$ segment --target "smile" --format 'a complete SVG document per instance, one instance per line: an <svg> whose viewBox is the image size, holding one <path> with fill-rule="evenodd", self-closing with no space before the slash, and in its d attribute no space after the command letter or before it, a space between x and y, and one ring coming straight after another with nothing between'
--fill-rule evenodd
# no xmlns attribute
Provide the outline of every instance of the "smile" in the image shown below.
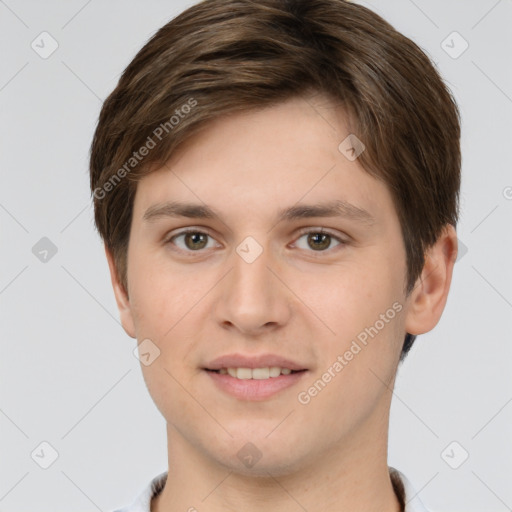
<svg viewBox="0 0 512 512"><path fill-rule="evenodd" d="M236 368L232 367L228 368L221 368L217 370L210 370L222 375L229 375L232 377L242 380L254 379L259 380L263 380L271 378L276 378L282 375L288 375L292 373L296 373L297 371L287 368L283 368L276 366L271 367L251 368L240 367Z"/></svg>

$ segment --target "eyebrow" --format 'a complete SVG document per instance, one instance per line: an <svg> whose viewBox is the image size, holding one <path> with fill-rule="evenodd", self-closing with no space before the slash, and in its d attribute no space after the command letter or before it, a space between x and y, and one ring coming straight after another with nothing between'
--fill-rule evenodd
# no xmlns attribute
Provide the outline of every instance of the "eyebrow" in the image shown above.
<svg viewBox="0 0 512 512"><path fill-rule="evenodd" d="M298 204L278 211L277 222L288 221L299 219L315 217L340 217L366 224L371 225L375 224L375 218L367 211L343 200L335 200L330 202L311 204ZM170 201L164 203L153 205L146 210L143 216L143 221L150 222L163 217L182 217L198 219L214 219L221 220L221 215L212 208L206 205L174 201Z"/></svg>

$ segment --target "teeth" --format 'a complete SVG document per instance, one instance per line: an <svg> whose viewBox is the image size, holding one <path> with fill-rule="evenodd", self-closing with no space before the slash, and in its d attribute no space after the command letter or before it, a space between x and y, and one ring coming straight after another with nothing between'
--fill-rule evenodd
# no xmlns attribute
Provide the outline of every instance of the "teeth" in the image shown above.
<svg viewBox="0 0 512 512"><path fill-rule="evenodd" d="M269 376L275 378L273 377L278 377L281 373L281 368L279 367L270 367L269 370Z"/></svg>
<svg viewBox="0 0 512 512"><path fill-rule="evenodd" d="M221 368L217 373L224 374L228 374L232 377L244 380L250 379L263 380L277 377L281 375L288 375L293 371L288 368L275 367L249 368L234 368Z"/></svg>
<svg viewBox="0 0 512 512"><path fill-rule="evenodd" d="M236 371L236 378L245 380L246 379L251 379L252 377L252 370L248 368L238 368L234 371Z"/></svg>

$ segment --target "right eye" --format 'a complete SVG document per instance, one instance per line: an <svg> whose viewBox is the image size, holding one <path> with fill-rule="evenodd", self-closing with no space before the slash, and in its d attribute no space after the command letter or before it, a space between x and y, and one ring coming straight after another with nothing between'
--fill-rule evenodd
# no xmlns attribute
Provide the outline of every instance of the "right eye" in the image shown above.
<svg viewBox="0 0 512 512"><path fill-rule="evenodd" d="M212 247L207 247L208 237L213 238L207 233L194 229L186 229L170 237L166 243L174 245L181 251L186 252L198 252L205 248L210 248ZM176 243L176 240L182 239L183 238L183 245Z"/></svg>

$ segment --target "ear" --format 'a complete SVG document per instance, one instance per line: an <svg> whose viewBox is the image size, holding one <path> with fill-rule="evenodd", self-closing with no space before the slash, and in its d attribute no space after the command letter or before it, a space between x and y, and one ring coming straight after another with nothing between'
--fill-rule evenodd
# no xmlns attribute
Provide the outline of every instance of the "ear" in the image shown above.
<svg viewBox="0 0 512 512"><path fill-rule="evenodd" d="M405 325L406 332L415 335L426 333L434 328L440 319L446 303L458 249L458 242L455 229L452 225L447 224L436 242L427 252L425 256L425 263L421 275L418 279L410 295Z"/></svg>
<svg viewBox="0 0 512 512"><path fill-rule="evenodd" d="M128 294L124 287L119 279L113 255L112 254L105 244L105 252L108 262L113 290L120 315L121 323L126 333L132 338L136 338L132 312Z"/></svg>

